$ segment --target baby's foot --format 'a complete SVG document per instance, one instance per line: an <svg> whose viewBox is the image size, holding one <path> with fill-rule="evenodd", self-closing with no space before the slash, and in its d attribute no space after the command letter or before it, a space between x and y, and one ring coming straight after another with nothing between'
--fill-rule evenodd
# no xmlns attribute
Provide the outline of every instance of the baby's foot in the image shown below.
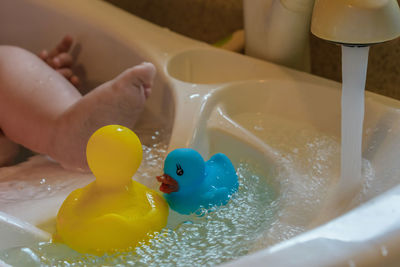
<svg viewBox="0 0 400 267"><path fill-rule="evenodd" d="M60 162L64 167L71 168L77 168L87 169L86 152L86 145L89 138L94 131L103 126L111 124L117 124L132 128L143 110L146 98L150 95L155 71L154 65L150 63L144 63L128 69L114 79L101 85L86 95L65 112L58 120L54 137L50 145L49 152L50 156Z"/></svg>
<svg viewBox="0 0 400 267"><path fill-rule="evenodd" d="M62 75L68 80L76 87L79 85L80 81L78 77L73 73L72 68L74 61L72 57L69 53L70 50L74 41L72 37L67 34L56 47L50 52L46 50L41 51L38 56L50 66Z"/></svg>

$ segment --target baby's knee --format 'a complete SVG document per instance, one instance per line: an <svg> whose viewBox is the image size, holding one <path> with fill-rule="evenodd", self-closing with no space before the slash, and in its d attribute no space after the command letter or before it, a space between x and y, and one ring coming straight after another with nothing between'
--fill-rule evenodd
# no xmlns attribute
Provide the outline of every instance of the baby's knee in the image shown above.
<svg viewBox="0 0 400 267"><path fill-rule="evenodd" d="M13 54L30 53L32 53L23 48L17 46L9 45L0 45L0 53L4 54L9 53Z"/></svg>
<svg viewBox="0 0 400 267"><path fill-rule="evenodd" d="M20 47L8 45L0 45L0 63L7 64L13 63L14 64L18 64L18 62L21 62L25 63L27 62L23 60L30 60L33 58L38 58L34 54L27 50Z"/></svg>

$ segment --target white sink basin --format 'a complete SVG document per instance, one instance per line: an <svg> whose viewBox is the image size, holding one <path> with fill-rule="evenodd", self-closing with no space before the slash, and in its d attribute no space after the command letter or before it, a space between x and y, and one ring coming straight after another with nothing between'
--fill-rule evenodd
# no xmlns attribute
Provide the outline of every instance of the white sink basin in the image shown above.
<svg viewBox="0 0 400 267"><path fill-rule="evenodd" d="M243 160L250 160L276 193L279 209L272 225L259 237L255 239L253 248L248 255L224 264L235 266L345 266L397 266L400 262L400 163L400 111L400 102L371 93L366 93L366 115L364 124L363 159L364 180L362 192L354 192L354 201L346 203L337 199L337 210L326 209L326 198L339 180L340 168L340 84L304 73L241 55L224 51L179 35L149 23L100 1L3 0L0 4L0 42L24 47L36 52L55 43L66 33L76 36L78 44L74 52L79 53L78 62L84 71L86 85L91 87L112 78L126 68L146 60L154 63L158 70L153 93L146 106L145 112L136 129L144 144L150 143L155 130L162 129L169 150L181 147L194 147L206 158L217 152L226 153L236 166ZM36 156L29 161L12 167L0 168L0 250L20 246L27 246L50 238L53 228L52 222L61 203L71 190L93 179L91 175L66 171L43 156ZM137 177L146 185L156 188L155 179Z"/></svg>

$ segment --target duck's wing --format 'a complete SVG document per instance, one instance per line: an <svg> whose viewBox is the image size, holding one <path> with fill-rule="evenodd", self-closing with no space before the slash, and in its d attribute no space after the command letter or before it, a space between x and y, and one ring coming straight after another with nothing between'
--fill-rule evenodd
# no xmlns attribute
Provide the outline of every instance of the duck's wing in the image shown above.
<svg viewBox="0 0 400 267"><path fill-rule="evenodd" d="M208 191L202 194L201 196L203 200L207 203L214 205L224 205L228 202L229 198L229 192L228 188L224 187L219 187L221 188L212 188Z"/></svg>
<svg viewBox="0 0 400 267"><path fill-rule="evenodd" d="M229 158L225 155L221 153L216 153L218 154L213 155L210 159L206 164L208 168L207 168L211 177L207 177L211 180L208 181L209 184L214 186L217 188L223 187L227 187L229 190L232 189L236 190L238 186L238 179L235 168Z"/></svg>
<svg viewBox="0 0 400 267"><path fill-rule="evenodd" d="M215 154L210 158L208 162L215 162L217 164L229 164L233 166L230 160L225 154L221 153L216 153L218 154Z"/></svg>
<svg viewBox="0 0 400 267"><path fill-rule="evenodd" d="M236 177L236 171L231 161L230 160L225 154L221 153L216 153L218 154L213 155L207 163L208 164L213 168L215 168L224 173L228 175L232 175Z"/></svg>

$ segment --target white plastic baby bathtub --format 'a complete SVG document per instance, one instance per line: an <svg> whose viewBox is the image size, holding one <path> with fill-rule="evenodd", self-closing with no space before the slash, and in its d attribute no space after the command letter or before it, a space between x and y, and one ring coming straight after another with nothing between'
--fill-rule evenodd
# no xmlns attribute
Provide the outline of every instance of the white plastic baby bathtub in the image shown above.
<svg viewBox="0 0 400 267"><path fill-rule="evenodd" d="M278 194L280 210L274 224L260 237L254 240L254 249L248 255L224 264L231 266L389 266L400 265L400 158L400 114L398 101L367 93L364 129L364 186L362 192L354 192L355 198L350 202L339 202L336 210L326 210L324 199L339 179L340 101L340 84L279 66L215 48L179 35L149 23L100 1L87 1L3 0L0 4L0 44L18 45L35 52L52 46L66 33L76 36L77 43L72 53L77 56L78 69L83 75L85 85L90 88L112 78L126 68L144 61L154 62L158 70L154 90L137 129L144 143L153 137L154 129L162 129L167 137L168 150L180 147L195 147L206 158L216 152L225 152L235 164L249 158ZM27 163L0 169L0 249L24 246L50 238L52 229L43 225L55 216L60 205L71 189L87 183L93 176L80 174L78 180L73 178L76 173L66 171L42 156L37 156ZM51 192L30 198L29 189L38 183L51 183ZM71 181L57 191L57 182L65 185L66 181ZM145 181L150 186L155 187L157 183ZM15 195L9 193L16 189Z"/></svg>

